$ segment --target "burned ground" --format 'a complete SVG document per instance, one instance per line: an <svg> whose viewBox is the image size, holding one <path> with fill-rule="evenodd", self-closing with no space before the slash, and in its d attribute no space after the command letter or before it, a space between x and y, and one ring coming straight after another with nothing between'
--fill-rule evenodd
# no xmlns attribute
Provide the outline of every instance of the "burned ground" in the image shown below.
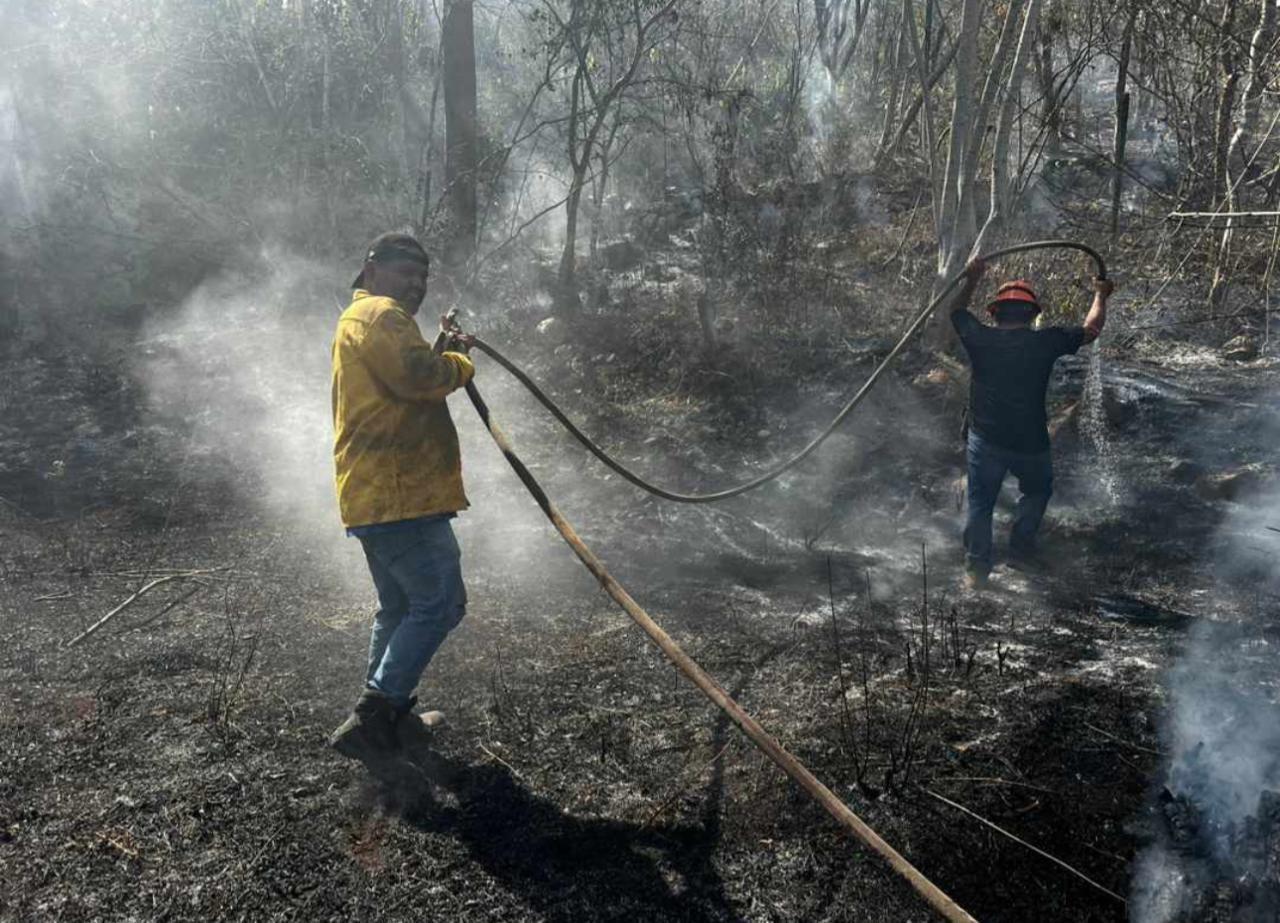
<svg viewBox="0 0 1280 923"><path fill-rule="evenodd" d="M229 453L186 450L184 422L143 405L128 375L73 355L7 360L6 461L0 475L0 669L6 691L0 769L0 917L10 920L192 919L707 920L927 920L927 907L873 855L848 839L664 661L535 519L493 508L527 502L494 465L471 477L475 525L460 521L470 595L469 614L427 673L420 698L449 712L452 725L418 775L379 783L322 745L358 689L370 600L351 558L332 559L329 540L296 532L253 502L254 476ZM1234 621L1263 643L1271 599L1247 581L1223 582L1214 551L1223 521L1267 480L1273 367L1264 360L1249 370L1165 355L1111 357L1106 364L1109 436L1124 494L1100 497L1081 421L1070 414L1058 436L1059 492L1046 539L1054 570L1033 579L1001 567L993 591L973 596L958 589L955 431L925 367L905 367L811 467L724 508L671 508L597 477L600 473L491 375L492 404L583 535L679 642L886 839L980 920L1124 920L1130 877L1134 853L1155 834L1151 793L1163 784L1161 675L1196 620ZM810 430L868 366L853 349L797 401L784 397L751 410L752 439L706 443L716 412L745 414L729 397L711 395L698 411L633 401L631 416L574 408L620 445L646 445L678 477L723 473ZM79 646L66 643L149 581L175 574ZM1063 860L1096 887L934 797L950 799ZM1086 365L1076 360L1060 376L1059 406L1081 388ZM534 362L545 376L566 362L564 349ZM477 432L456 406L466 439ZM537 567L511 568L527 552Z"/></svg>

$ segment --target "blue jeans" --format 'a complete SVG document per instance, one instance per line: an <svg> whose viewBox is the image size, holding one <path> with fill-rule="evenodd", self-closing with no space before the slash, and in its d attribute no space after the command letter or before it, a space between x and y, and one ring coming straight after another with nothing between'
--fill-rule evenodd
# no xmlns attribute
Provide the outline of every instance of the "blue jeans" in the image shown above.
<svg viewBox="0 0 1280 923"><path fill-rule="evenodd" d="M406 707L426 667L449 633L465 616L466 594L461 575L460 551L448 517L435 517L398 523L396 528L359 535L380 603L371 632L366 685L386 695L396 707Z"/></svg>
<svg viewBox="0 0 1280 923"><path fill-rule="evenodd" d="M993 512L1005 475L1010 472L1017 478L1020 493L1010 538L1010 550L1016 554L1029 554L1034 551L1036 536L1052 493L1052 463L1050 451L1030 454L1010 451L987 442L971 430L968 436L967 451L967 519L964 535L967 565L970 571L987 574L992 566L992 524Z"/></svg>

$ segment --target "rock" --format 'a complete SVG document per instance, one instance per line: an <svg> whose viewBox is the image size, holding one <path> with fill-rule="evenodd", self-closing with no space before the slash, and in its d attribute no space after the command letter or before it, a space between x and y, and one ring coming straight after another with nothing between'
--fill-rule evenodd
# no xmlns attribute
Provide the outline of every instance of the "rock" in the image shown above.
<svg viewBox="0 0 1280 923"><path fill-rule="evenodd" d="M1222 358L1235 361L1250 361L1257 358L1259 354L1259 345L1255 338L1247 334L1242 334L1227 341L1221 348Z"/></svg>
<svg viewBox="0 0 1280 923"><path fill-rule="evenodd" d="M645 251L641 246L630 240L622 240L601 247L598 252L600 258L604 266L611 271L619 272L628 271L640 265L645 255Z"/></svg>
<svg viewBox="0 0 1280 923"><path fill-rule="evenodd" d="M1192 484L1205 473L1203 467L1186 459L1177 459L1169 466L1166 472L1169 479L1179 484Z"/></svg>
<svg viewBox="0 0 1280 923"><path fill-rule="evenodd" d="M555 344L563 344L567 338L566 323L554 317L548 317L537 324L536 328L538 335L544 338L549 342Z"/></svg>

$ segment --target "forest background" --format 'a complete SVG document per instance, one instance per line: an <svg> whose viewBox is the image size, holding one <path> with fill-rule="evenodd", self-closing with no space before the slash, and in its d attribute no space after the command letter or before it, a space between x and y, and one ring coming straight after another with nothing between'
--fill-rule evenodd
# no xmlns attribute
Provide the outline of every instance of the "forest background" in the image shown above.
<svg viewBox="0 0 1280 923"><path fill-rule="evenodd" d="M1213 215L1274 210L1280 194L1274 82L1278 39L1275 4L1240 0L1211 3L884 0L727 2L412 3L405 0L31 3L6 3L7 76L0 92L0 192L5 214L0 232L0 328L10 349L42 338L135 328L212 276L291 256L347 272L372 234L387 227L414 231L441 257L443 301L470 299L482 313L574 317L632 304L643 276L670 284L651 308L685 320L709 349L729 327L738 339L820 327L827 338L895 325L874 313L886 300L917 301L973 249L1053 234L1104 244L1125 281L1170 281L1219 313L1233 286L1251 286L1250 308L1273 267L1274 231L1265 218L1224 219ZM858 281L889 267L901 277L890 292L859 289ZM678 279L661 265L675 245L698 257Z"/></svg>

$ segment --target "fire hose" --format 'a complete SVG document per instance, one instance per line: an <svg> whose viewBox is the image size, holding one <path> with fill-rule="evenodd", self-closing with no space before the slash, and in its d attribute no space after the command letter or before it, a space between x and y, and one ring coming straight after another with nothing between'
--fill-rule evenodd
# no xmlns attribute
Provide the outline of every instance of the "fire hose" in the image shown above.
<svg viewBox="0 0 1280 923"><path fill-rule="evenodd" d="M725 689L693 660L652 618L613 577L565 519L515 451L507 437L493 420L487 405L473 381L466 386L468 396L490 434L513 470L568 545L609 595L625 611L687 678L741 729L755 745L828 812L845 829L880 856L944 919L956 923L976 923L975 919L886 842L734 700ZM579 430L524 373L477 337L473 344L508 370L595 456L633 484L659 496L679 502L710 502L742 494L781 475L812 453L860 403L909 342L964 276L958 273L920 313L862 386L828 426L796 455L765 474L735 487L707 494L690 495L675 493L652 485L617 462ZM1082 251L1096 262L1098 279L1107 277L1103 258L1089 246L1066 240L1048 240L1017 245L982 255L981 260L992 260L1010 254L1048 248L1064 248ZM435 343L442 348L450 333L460 332L454 327L443 331Z"/></svg>
<svg viewBox="0 0 1280 923"><path fill-rule="evenodd" d="M745 493L777 478L803 461L828 439L867 396L915 335L921 330L935 310L951 293L963 277L961 273L956 275L928 305L918 313L896 344L881 361L865 382L824 429L796 454L763 474L737 486L702 494L677 493L650 482L617 461L581 430L527 374L493 347L479 338L474 340L474 347L492 358L523 385L582 445L606 466L637 487L661 498L681 503L703 503L720 501ZM1053 248L1072 249L1085 253L1096 263L1098 279L1106 279L1106 266L1100 254L1090 246L1067 240L1045 240L1020 244L983 254L980 259L987 261L1022 252Z"/></svg>

